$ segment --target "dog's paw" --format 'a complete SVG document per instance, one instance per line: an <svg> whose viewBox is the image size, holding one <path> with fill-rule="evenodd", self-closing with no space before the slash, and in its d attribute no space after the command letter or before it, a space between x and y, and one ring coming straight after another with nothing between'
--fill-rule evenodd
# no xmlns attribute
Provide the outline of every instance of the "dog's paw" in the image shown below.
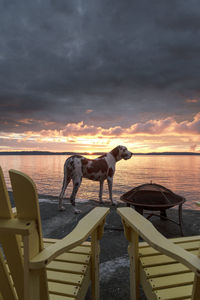
<svg viewBox="0 0 200 300"><path fill-rule="evenodd" d="M117 204L117 201L113 200L112 202L112 206L117 206L118 202Z"/></svg>
<svg viewBox="0 0 200 300"><path fill-rule="evenodd" d="M65 211L67 209L63 206L61 206L60 208L59 206L59 211Z"/></svg>
<svg viewBox="0 0 200 300"><path fill-rule="evenodd" d="M82 211L78 209L75 208L74 211L75 214L80 214Z"/></svg>

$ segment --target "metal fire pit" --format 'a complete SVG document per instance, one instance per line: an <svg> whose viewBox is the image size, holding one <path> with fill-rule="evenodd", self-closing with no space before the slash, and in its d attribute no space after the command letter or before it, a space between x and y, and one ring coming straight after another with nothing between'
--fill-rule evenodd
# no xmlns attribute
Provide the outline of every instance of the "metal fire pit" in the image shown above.
<svg viewBox="0 0 200 300"><path fill-rule="evenodd" d="M182 225L182 205L187 200L183 197L174 193L170 190L161 185L153 183L144 184L134 188L124 194L119 198L123 201L127 203L127 207L133 205L137 211L143 215L143 210L156 211L160 211L160 215L152 213L148 213L148 220L153 216L158 216L162 219L168 220L173 222L180 226L181 233L183 236ZM179 206L178 213L179 219L178 223L173 220L169 219L167 216L166 210L175 206Z"/></svg>

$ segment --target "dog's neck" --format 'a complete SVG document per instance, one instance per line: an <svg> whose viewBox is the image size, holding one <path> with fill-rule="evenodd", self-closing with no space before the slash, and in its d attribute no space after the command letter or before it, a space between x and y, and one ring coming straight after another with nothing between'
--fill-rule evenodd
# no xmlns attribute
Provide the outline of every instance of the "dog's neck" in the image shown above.
<svg viewBox="0 0 200 300"><path fill-rule="evenodd" d="M109 152L107 154L107 158L106 159L109 164L110 165L114 167L115 169L115 165L117 161L116 160L113 155Z"/></svg>
<svg viewBox="0 0 200 300"><path fill-rule="evenodd" d="M122 159L119 157L119 150L116 148L114 149L110 152L109 152L112 156L114 158L115 162L117 162Z"/></svg>

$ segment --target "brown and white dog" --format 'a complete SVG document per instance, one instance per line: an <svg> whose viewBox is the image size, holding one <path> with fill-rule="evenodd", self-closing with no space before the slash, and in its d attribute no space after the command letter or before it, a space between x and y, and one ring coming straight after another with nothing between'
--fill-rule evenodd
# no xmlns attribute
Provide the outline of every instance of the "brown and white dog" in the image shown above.
<svg viewBox="0 0 200 300"><path fill-rule="evenodd" d="M74 213L80 213L80 211L75 208L75 198L79 188L81 184L82 178L86 178L91 180L100 182L99 199L100 203L103 203L102 199L103 185L105 179L107 179L109 191L109 197L113 205L116 205L116 201L112 200L112 190L113 178L115 170L115 164L122 159L130 159L133 153L127 150L126 146L118 146L110 152L99 157L95 159L88 159L82 156L78 155L74 155L70 157L65 161L64 168L64 175L63 184L61 192L59 196L59 208L61 211L66 209L62 204L65 191L72 178L73 186L73 190L70 199L71 203L74 207Z"/></svg>

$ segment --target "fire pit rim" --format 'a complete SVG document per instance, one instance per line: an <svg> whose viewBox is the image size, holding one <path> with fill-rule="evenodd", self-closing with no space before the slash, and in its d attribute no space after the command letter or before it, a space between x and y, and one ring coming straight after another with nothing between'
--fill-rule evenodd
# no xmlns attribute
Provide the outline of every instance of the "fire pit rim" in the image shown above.
<svg viewBox="0 0 200 300"><path fill-rule="evenodd" d="M146 183L138 186L128 191L121 196L120 199L121 200L130 204L141 207L144 209L147 208L145 209L153 208L153 210L157 210L171 208L171 207L183 204L186 200L184 197L175 193L169 189L159 184L154 183L150 182L152 183ZM148 186L146 185L151 185L161 188L180 199L180 200L177 201L173 203L173 202L163 204L159 203L155 204L141 203L134 202L134 200L126 199L127 194L130 193L135 190L135 193L141 188L144 186ZM158 190L154 192L158 192L162 193L162 192Z"/></svg>

